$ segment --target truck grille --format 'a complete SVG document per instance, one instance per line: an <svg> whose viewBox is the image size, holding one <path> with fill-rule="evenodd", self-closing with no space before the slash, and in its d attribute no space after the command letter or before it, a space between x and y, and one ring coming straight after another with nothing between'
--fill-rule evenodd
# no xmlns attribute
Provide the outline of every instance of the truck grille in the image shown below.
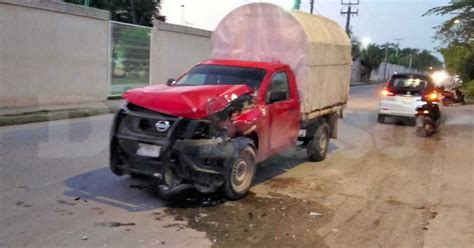
<svg viewBox="0 0 474 248"><path fill-rule="evenodd" d="M127 107L129 111L125 112L118 131L119 133L138 134L155 137L166 138L178 120L178 117L167 115L149 110L130 103L128 103ZM174 134L173 136L179 139L190 139L207 138L209 133L209 125L207 121L203 120L198 120L180 119L179 126L175 127Z"/></svg>

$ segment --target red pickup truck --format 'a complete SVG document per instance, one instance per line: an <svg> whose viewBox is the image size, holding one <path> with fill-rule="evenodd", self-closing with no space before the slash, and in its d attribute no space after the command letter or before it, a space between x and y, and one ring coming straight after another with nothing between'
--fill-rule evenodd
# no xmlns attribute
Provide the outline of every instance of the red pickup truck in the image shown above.
<svg viewBox="0 0 474 248"><path fill-rule="evenodd" d="M351 67L351 42L344 30L335 22L329 19L295 10L287 11L275 5L266 3L252 3L237 8L224 17L212 34L210 55L213 59L199 64L177 79L171 79L165 84L130 90L123 95L127 103L116 115L112 129L110 152L110 166L115 175L149 175L161 182L160 191L163 197L192 186L201 192L220 192L229 199L238 199L247 193L255 176L256 165L269 157L295 145L300 145L306 148L310 161L320 161L326 157L329 139L337 136L337 120L347 102Z"/></svg>
<svg viewBox="0 0 474 248"><path fill-rule="evenodd" d="M228 199L237 199L245 195L250 187L254 178L257 163L299 143L307 149L308 157L314 161L323 160L327 154L329 138L335 134L338 112L342 110L343 103L321 110L312 117L302 121L300 109L300 101L294 75L286 64L227 60L210 60L197 65L178 79L169 81L167 85L158 85L130 90L122 96L128 101L116 115L112 129L110 167L116 175L150 175L163 182L161 190L164 194L193 186L202 192L213 192L219 190Z"/></svg>

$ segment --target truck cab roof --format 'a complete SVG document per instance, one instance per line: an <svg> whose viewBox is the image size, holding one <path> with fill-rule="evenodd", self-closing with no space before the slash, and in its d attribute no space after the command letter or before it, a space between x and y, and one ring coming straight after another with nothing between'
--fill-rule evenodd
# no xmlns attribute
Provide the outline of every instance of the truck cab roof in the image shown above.
<svg viewBox="0 0 474 248"><path fill-rule="evenodd" d="M243 67L256 68L268 70L277 70L277 69L289 67L288 65L277 62L261 62L253 61L235 60L231 60L211 59L213 60L208 60L201 63L201 64L216 65L234 66L239 67Z"/></svg>

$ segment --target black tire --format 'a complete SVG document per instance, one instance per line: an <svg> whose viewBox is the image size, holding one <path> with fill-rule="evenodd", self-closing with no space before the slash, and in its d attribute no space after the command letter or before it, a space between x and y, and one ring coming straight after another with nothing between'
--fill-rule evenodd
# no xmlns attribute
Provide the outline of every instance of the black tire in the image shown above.
<svg viewBox="0 0 474 248"><path fill-rule="evenodd" d="M416 129L415 131L417 136L420 137L429 137L432 133L432 131L430 131L434 128L431 125L433 124L428 123L426 117L424 116L418 116L416 119ZM428 128L427 126L428 124Z"/></svg>
<svg viewBox="0 0 474 248"><path fill-rule="evenodd" d="M319 124L313 137L308 143L307 147L306 147L308 158L311 161L316 161L316 162L324 160L326 156L328 150L329 142L329 126L326 122L322 122L324 123Z"/></svg>
<svg viewBox="0 0 474 248"><path fill-rule="evenodd" d="M220 194L224 197L230 200L236 200L246 196L252 184L253 180L255 176L256 166L256 154L254 148L249 145L247 145L240 153L236 159L228 165L226 169L225 174L226 179L224 183L220 188Z"/></svg>
<svg viewBox="0 0 474 248"><path fill-rule="evenodd" d="M385 115L382 114L378 114L377 121L379 123L384 123L385 121Z"/></svg>
<svg viewBox="0 0 474 248"><path fill-rule="evenodd" d="M449 106L450 102L448 100L444 99L442 101L443 106Z"/></svg>
<svg viewBox="0 0 474 248"><path fill-rule="evenodd" d="M144 174L132 172L129 173L131 174L129 174L131 178L139 180L141 180L149 178L150 177Z"/></svg>

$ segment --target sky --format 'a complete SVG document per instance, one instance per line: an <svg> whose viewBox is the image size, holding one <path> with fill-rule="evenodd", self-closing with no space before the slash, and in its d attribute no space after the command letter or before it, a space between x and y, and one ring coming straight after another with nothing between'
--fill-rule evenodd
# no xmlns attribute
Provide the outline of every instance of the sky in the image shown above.
<svg viewBox="0 0 474 248"><path fill-rule="evenodd" d="M436 56L441 57L435 50L440 44L433 40L434 32L433 27L441 24L448 17L438 16L422 16L429 8L448 4L450 0L360 0L358 7L359 15L351 18L351 23L353 34L361 40L370 41L377 44L388 42L396 43L398 37L401 48L408 47L431 50ZM161 14L167 16L167 22L195 27L212 31L223 17L232 10L243 4L254 2L271 2L288 9L292 7L293 0L231 0L163 0ZM341 16L341 0L315 0L315 13L328 17L338 22L344 28L347 17ZM301 0L301 10L309 12L309 0Z"/></svg>

